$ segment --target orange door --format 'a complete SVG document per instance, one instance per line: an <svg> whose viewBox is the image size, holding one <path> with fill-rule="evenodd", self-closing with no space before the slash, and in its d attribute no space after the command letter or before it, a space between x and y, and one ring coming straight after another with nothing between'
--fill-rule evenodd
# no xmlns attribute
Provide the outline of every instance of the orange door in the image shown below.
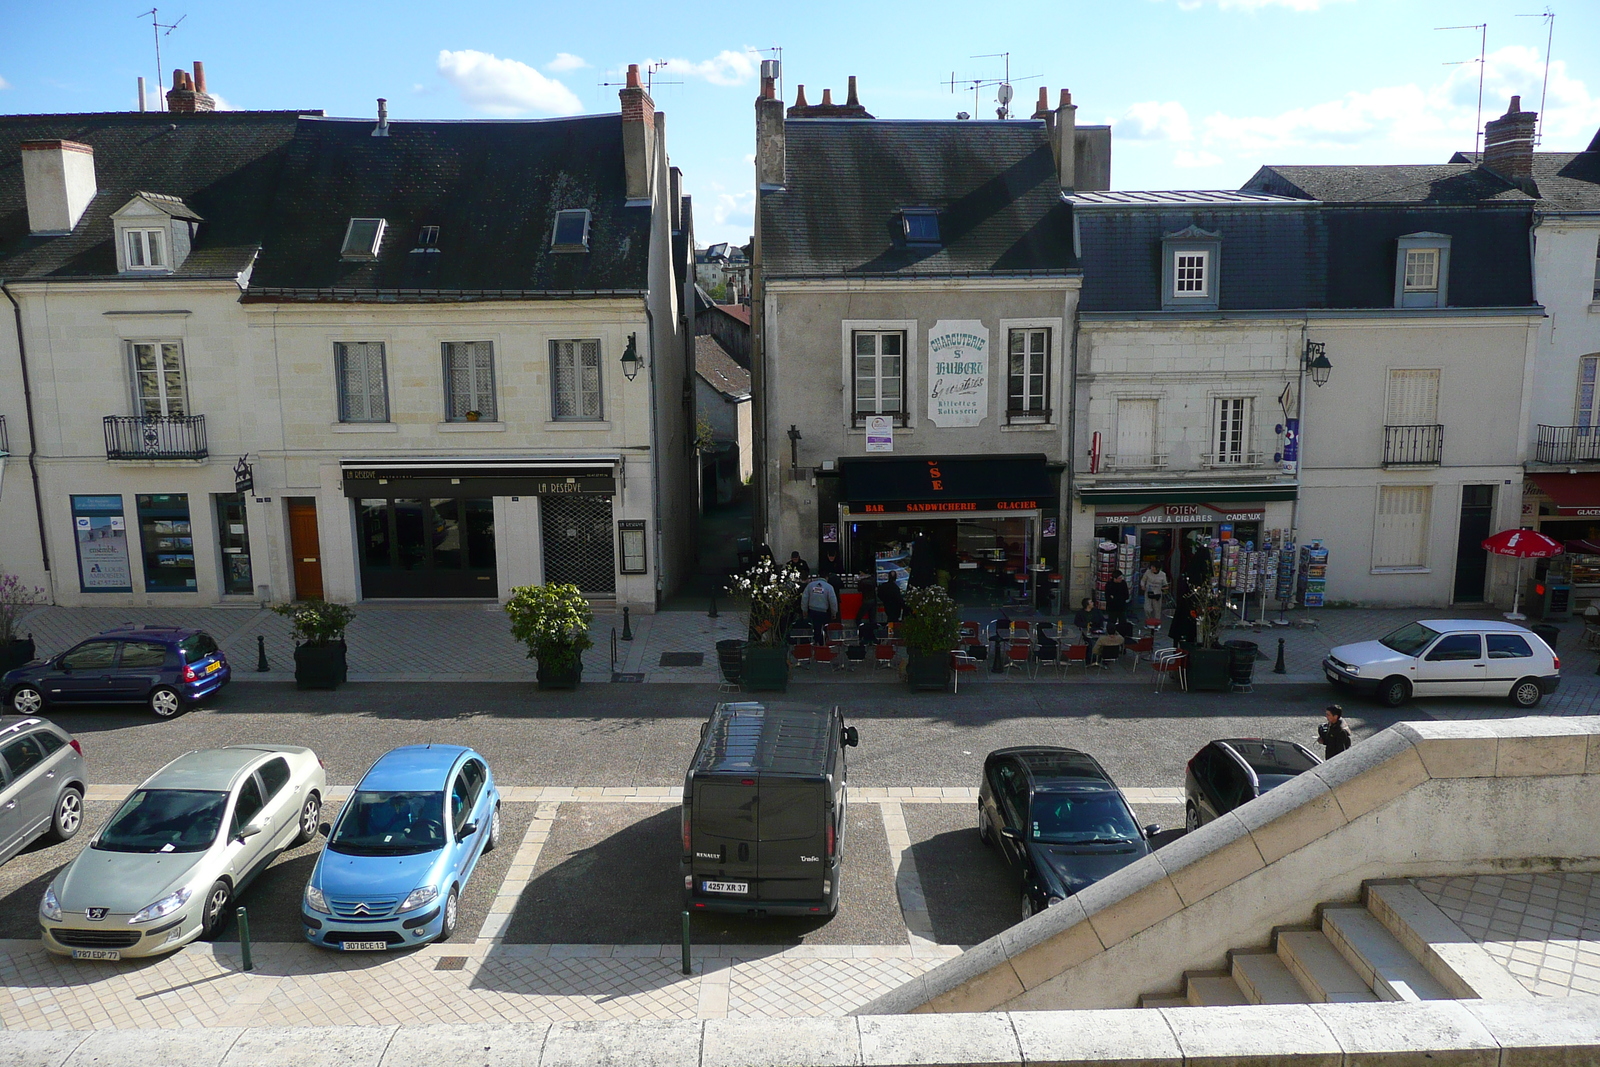
<svg viewBox="0 0 1600 1067"><path fill-rule="evenodd" d="M294 582L295 599L322 599L323 587L316 505L314 499L292 499L287 502Z"/></svg>

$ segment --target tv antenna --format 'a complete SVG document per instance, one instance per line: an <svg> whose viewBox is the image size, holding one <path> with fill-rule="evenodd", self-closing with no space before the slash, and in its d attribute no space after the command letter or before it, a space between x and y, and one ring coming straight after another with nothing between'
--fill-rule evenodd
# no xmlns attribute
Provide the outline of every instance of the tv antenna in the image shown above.
<svg viewBox="0 0 1600 1067"><path fill-rule="evenodd" d="M948 83L952 93L956 93L958 85L964 91L969 88L974 94L974 114L979 109L979 91L984 87L997 86L997 103L996 114L998 119L1005 120L1011 118L1010 105L1014 95L1013 82L1032 80L1042 78L1043 74L1026 76L1012 79L1009 72L1009 52L973 56L969 58L1003 58L1005 71L1003 78L997 79L958 79L953 71Z"/></svg>
<svg viewBox="0 0 1600 1067"><path fill-rule="evenodd" d="M1515 17L1530 17L1544 19L1547 24L1547 43L1538 120L1535 137L1535 144L1541 143L1548 83L1553 41L1554 11L1547 5L1543 13L1535 14L1520 14Z"/></svg>
<svg viewBox="0 0 1600 1067"><path fill-rule="evenodd" d="M647 93L653 94L653 87L656 73L668 66L669 61L665 60L647 62L644 66L645 86ZM603 82L597 83L603 87L625 86L626 82ZM662 79L660 84L667 85L676 85L683 84L681 81Z"/></svg>
<svg viewBox="0 0 1600 1067"><path fill-rule="evenodd" d="M777 83L777 94L779 99L784 99L784 87L782 57L783 47L774 45L765 48L747 47L746 51L764 56L770 53L775 72L774 76Z"/></svg>
<svg viewBox="0 0 1600 1067"><path fill-rule="evenodd" d="M188 15L180 16L173 24L161 24L158 20L158 9L154 7L148 11L135 16L141 19L147 16L151 18L157 66L157 75L156 82L158 99L161 103L160 109L165 109L165 97L160 88L165 83L161 58L161 37L170 35ZM163 35L162 30L166 31Z"/></svg>
<svg viewBox="0 0 1600 1067"><path fill-rule="evenodd" d="M1459 65L1476 62L1479 68L1479 76L1477 116L1475 128L1474 153L1477 162L1481 163L1482 158L1479 146L1483 133L1482 106L1484 75L1486 60L1486 41L1487 23L1455 26L1438 27L1434 30L1449 30L1478 29L1480 33L1480 55L1476 60L1456 61L1447 62L1443 65Z"/></svg>

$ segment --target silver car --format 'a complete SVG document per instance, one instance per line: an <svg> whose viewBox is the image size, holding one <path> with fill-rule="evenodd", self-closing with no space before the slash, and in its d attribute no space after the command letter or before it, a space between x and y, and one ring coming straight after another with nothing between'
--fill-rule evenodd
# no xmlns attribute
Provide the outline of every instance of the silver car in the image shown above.
<svg viewBox="0 0 1600 1067"><path fill-rule="evenodd" d="M213 936L225 921L230 902L285 849L314 838L327 785L321 760L307 747L243 745L185 753L135 789L93 838L87 848L55 877L40 902L44 946L50 951L83 959L120 959L168 953L197 938Z"/></svg>
<svg viewBox="0 0 1600 1067"><path fill-rule="evenodd" d="M9 860L43 834L58 842L75 836L82 824L86 777L81 746L69 733L47 720L30 716L0 716L0 821L0 863Z"/></svg>

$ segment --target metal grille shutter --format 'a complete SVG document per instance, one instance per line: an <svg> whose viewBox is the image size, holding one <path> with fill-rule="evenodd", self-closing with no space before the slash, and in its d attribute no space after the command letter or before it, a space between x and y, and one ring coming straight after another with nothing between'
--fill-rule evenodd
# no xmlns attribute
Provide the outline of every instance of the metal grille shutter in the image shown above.
<svg viewBox="0 0 1600 1067"><path fill-rule="evenodd" d="M541 497L541 521L544 556L544 578L546 583L571 583L587 594L614 594L616 569L612 519L612 497L593 493Z"/></svg>

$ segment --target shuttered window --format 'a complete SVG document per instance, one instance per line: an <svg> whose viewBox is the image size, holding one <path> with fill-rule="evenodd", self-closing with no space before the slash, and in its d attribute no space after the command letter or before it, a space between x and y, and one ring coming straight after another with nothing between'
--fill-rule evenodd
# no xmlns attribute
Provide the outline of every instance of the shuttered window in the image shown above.
<svg viewBox="0 0 1600 1067"><path fill-rule="evenodd" d="M1246 464L1249 459L1248 442L1250 423L1251 397L1232 397L1216 399L1215 422L1213 437L1213 459L1216 464Z"/></svg>
<svg viewBox="0 0 1600 1067"><path fill-rule="evenodd" d="M1386 426L1438 424L1438 406L1440 375L1439 369L1396 369L1389 372L1386 418Z"/></svg>
<svg viewBox="0 0 1600 1067"><path fill-rule="evenodd" d="M1600 369L1600 355L1588 355L1581 358L1577 397L1576 423L1579 437L1589 437L1596 433L1600 425L1600 413L1596 410L1597 390L1597 369Z"/></svg>
<svg viewBox="0 0 1600 1067"><path fill-rule="evenodd" d="M551 341L553 412L554 419L563 421L598 420L603 418L600 365L600 342L596 339Z"/></svg>
<svg viewBox="0 0 1600 1067"><path fill-rule="evenodd" d="M1426 565L1426 546L1431 504L1432 486L1380 486L1375 527L1372 565L1374 569L1397 568L1418 568Z"/></svg>
<svg viewBox="0 0 1600 1067"><path fill-rule="evenodd" d="M1154 399L1121 399L1117 405L1117 418L1115 464L1118 469L1146 468L1155 466L1155 431L1158 401Z"/></svg>
<svg viewBox="0 0 1600 1067"><path fill-rule="evenodd" d="M340 422L387 422L389 418L384 344L380 342L335 343L339 399Z"/></svg>
<svg viewBox="0 0 1600 1067"><path fill-rule="evenodd" d="M495 422L496 416L492 343L487 341L447 342L443 344L443 354L446 395L446 416L448 421L469 421L473 418Z"/></svg>

